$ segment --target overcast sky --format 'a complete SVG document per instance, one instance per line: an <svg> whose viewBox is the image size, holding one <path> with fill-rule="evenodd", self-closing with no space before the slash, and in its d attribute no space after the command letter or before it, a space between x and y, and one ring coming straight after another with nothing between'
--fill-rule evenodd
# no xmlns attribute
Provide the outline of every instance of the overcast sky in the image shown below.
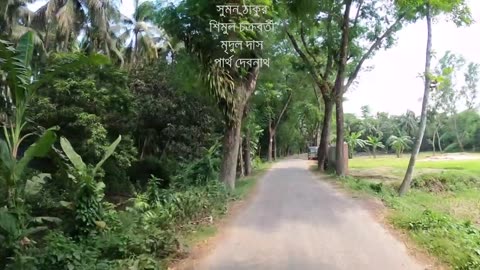
<svg viewBox="0 0 480 270"><path fill-rule="evenodd" d="M366 65L374 65L373 71L360 73L357 87L346 94L348 100L344 106L346 112L359 114L361 106L368 104L373 112L381 111L399 115L409 109L420 115L421 107L421 99L423 95L423 80L417 76L424 72L427 28L425 20L423 20L406 27L399 32L397 44L391 49L377 53ZM470 62L480 63L480 48L478 40L480 36L480 0L470 0L469 3L476 23L469 27L457 28L453 23L440 21L433 25L433 48L436 54L437 58L441 58L448 49L454 53L463 55Z"/></svg>
<svg viewBox="0 0 480 270"><path fill-rule="evenodd" d="M386 51L380 51L363 66L374 66L374 70L367 72L361 72L357 80L358 84L347 92L346 96L348 100L344 106L345 112L359 114L361 105L369 105L373 113L380 111L392 114L401 114L410 109L419 115L421 108L421 99L423 95L423 81L418 76L424 71L426 39L426 22L423 20L407 26L399 32L397 45ZM480 33L480 0L469 0L474 19L478 22L469 27L457 28L453 23L441 21L435 23L433 27L433 47L438 59L448 50L462 55L469 61L480 63L480 48L478 40ZM122 0L121 12L129 17L133 12L133 0Z"/></svg>

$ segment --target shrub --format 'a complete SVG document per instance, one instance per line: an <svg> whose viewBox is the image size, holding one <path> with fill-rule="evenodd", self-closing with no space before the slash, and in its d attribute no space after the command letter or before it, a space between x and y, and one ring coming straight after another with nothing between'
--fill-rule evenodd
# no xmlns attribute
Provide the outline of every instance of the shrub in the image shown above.
<svg viewBox="0 0 480 270"><path fill-rule="evenodd" d="M181 173L175 177L175 183L174 183L177 188L192 186L204 186L209 184L209 182L216 181L218 178L219 166L220 168L219 148L220 144L218 142L212 146L208 149L203 157L194 161L184 165Z"/></svg>
<svg viewBox="0 0 480 270"><path fill-rule="evenodd" d="M120 167L112 160L107 160L104 166L105 175L104 178L104 182L106 187L105 190L105 194L108 196L131 196L135 193L135 189L131 182L127 173L124 169Z"/></svg>
<svg viewBox="0 0 480 270"><path fill-rule="evenodd" d="M149 156L144 159L134 162L128 170L128 175L133 183L138 187L140 191L144 191L147 185L148 181L152 175L162 180L159 184L161 188L168 188L170 180L169 173L164 167L161 161L155 157Z"/></svg>
<svg viewBox="0 0 480 270"><path fill-rule="evenodd" d="M480 188L480 177L475 175L459 171L454 172L452 171L447 171L445 172L435 173L431 173L423 174L415 178L412 183L412 187L422 190L430 192L435 192L456 191L463 190L467 188Z"/></svg>
<svg viewBox="0 0 480 270"><path fill-rule="evenodd" d="M413 236L423 245L433 252L445 261L449 263L457 269L462 270L480 269L480 230L469 221L465 222L458 221L445 214L437 213L430 210L425 210L422 214L409 216L402 219L395 224L412 232Z"/></svg>
<svg viewBox="0 0 480 270"><path fill-rule="evenodd" d="M44 242L45 245L38 257L40 269L60 270L83 269L97 269L97 259L100 251L93 245L89 245L83 242L76 242L71 238L64 235L60 232L53 231L45 237Z"/></svg>

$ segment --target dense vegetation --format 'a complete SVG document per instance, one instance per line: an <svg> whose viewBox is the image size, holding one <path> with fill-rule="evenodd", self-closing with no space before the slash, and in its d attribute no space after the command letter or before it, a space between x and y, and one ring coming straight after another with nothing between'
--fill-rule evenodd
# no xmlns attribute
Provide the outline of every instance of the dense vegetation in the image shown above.
<svg viewBox="0 0 480 270"><path fill-rule="evenodd" d="M360 119L343 112L344 93L353 85L365 62L380 49L387 49L394 45L396 33L407 23L446 14L458 24L471 24L468 8L462 0L372 1L333 0L325 1L296 0L292 1L250 0L247 4L265 5L270 10L262 17L283 24L270 34L242 29L227 35L209 32L208 21L213 20L224 21L215 7L225 1L185 0L168 5L151 1L133 1L135 10L130 17L119 13L119 1L93 0L9 0L0 2L0 123L3 131L0 136L0 269L162 269L166 260L183 251L181 238L191 227L225 211L228 201L235 197L236 180L249 175L265 161L304 151L308 145L319 145L318 160L320 169L324 169L328 144L335 142L338 160L335 168L337 175L344 176L346 172L342 159L344 139L349 143L352 157L356 150L368 149L374 157L380 151L395 151L398 156L412 148L412 169L418 152L417 146L442 151L468 150L475 151L480 147L480 118L475 109L478 65L464 63L459 55L446 54L434 72L426 64L424 109L419 119L411 112L399 117L380 113L373 117L366 107ZM243 48L234 57L270 57L271 67L219 67L214 60L224 55L221 40L240 40L245 41L264 40L264 50ZM465 72L465 86L457 87L455 72ZM259 21L254 16L228 18L234 22ZM466 102L467 111L441 104L456 104ZM36 11L31 10L31 3L42 4ZM424 125L429 140L423 140ZM429 107L427 100L431 96L434 104Z"/></svg>
<svg viewBox="0 0 480 270"><path fill-rule="evenodd" d="M350 147L352 158L354 152L365 152L374 157L378 153L398 153L398 156L405 151L411 150L413 141L416 137L418 118L413 111L407 111L405 114L397 116L382 112L376 113L374 116L370 111L368 106L362 108L362 114L360 118L352 114L346 114L345 118L346 132L346 141ZM480 149L480 115L474 108L449 115L448 114L431 111L427 124L426 133L421 145L421 151L433 151L434 153L449 152L465 152L463 151L475 152Z"/></svg>

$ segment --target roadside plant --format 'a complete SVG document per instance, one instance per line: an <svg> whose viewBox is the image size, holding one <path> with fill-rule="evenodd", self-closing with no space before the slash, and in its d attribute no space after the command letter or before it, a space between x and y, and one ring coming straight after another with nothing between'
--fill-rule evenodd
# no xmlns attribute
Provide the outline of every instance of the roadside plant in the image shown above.
<svg viewBox="0 0 480 270"><path fill-rule="evenodd" d="M0 40L0 91L5 102L5 111L0 114L0 124L3 129L3 134L0 138L0 200L0 221L0 267L16 269L25 269L34 262L34 258L28 255L28 249L33 247L34 242L30 236L49 228L41 225L46 221L58 223L59 219L51 217L30 217L25 205L28 197L35 195L41 190L44 183L45 174L35 175L30 179L26 176L29 163L35 158L46 156L50 151L53 144L56 140L55 128L51 128L43 132L32 132L27 134L23 132L28 123L25 114L28 105L35 92L36 86L31 69L31 62L33 54L33 35L30 31L20 38L17 48L12 47L10 43ZM26 139L39 134L39 138L24 151L23 155L19 152Z"/></svg>
<svg viewBox="0 0 480 270"><path fill-rule="evenodd" d="M355 148L365 148L368 144L369 146L369 142L363 139L361 139L363 132L361 131L358 132L352 132L345 136L345 139L348 145L349 153L349 157L350 159L353 158L353 154L355 153Z"/></svg>
<svg viewBox="0 0 480 270"><path fill-rule="evenodd" d="M119 136L106 150L102 159L93 167L84 163L80 155L77 154L67 139L63 137L59 140L63 151L70 162L74 166L71 168L72 173L70 176L76 185L76 192L73 203L61 202L66 206L74 209L77 230L81 233L88 234L96 228L104 229L106 225L105 221L103 221L102 200L104 196L104 192L105 184L101 181L96 179L101 168L104 163L114 152L121 140L121 136Z"/></svg>
<svg viewBox="0 0 480 270"><path fill-rule="evenodd" d="M381 140L382 139L379 135L378 137L371 136L366 137L368 138L367 142L372 148L372 153L374 158L376 158L376 154L377 148L385 148Z"/></svg>
<svg viewBox="0 0 480 270"><path fill-rule="evenodd" d="M401 136L397 136L393 135L388 139L387 143L395 150L398 159L399 158L400 158L405 150L409 149L413 142L410 137L405 135Z"/></svg>

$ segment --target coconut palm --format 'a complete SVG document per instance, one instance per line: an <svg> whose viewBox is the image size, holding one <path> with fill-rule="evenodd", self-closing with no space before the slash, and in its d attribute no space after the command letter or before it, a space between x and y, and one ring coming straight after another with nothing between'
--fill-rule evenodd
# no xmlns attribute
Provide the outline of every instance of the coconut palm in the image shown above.
<svg viewBox="0 0 480 270"><path fill-rule="evenodd" d="M383 148L385 147L382 142L381 140L382 138L380 137L368 136L368 141L367 139L368 144L372 147L372 153L374 158L376 158L376 152L377 148Z"/></svg>
<svg viewBox="0 0 480 270"><path fill-rule="evenodd" d="M33 36L33 42L35 46L40 46L41 50L43 48L42 41L38 32L31 28L31 24L34 17L34 13L28 8L27 4L35 2L37 0L2 0L0 4L0 33L6 34L5 38L12 42L17 43L23 35L30 31Z"/></svg>
<svg viewBox="0 0 480 270"><path fill-rule="evenodd" d="M88 40L86 48L90 51L101 52L117 59L123 65L123 59L122 55L118 49L116 42L110 28L111 24L120 18L120 13L118 7L119 0L48 0L46 4L39 8L36 12L32 23L35 28L42 32L46 50L66 50L76 42L82 32Z"/></svg>
<svg viewBox="0 0 480 270"><path fill-rule="evenodd" d="M418 122L414 112L409 110L407 110L407 112L399 118L400 126L401 130L403 130L410 136L414 136L414 135L418 129Z"/></svg>
<svg viewBox="0 0 480 270"><path fill-rule="evenodd" d="M140 4L140 0L135 0L135 11L132 18L123 17L120 23L112 27L113 32L118 36L119 43L125 44L124 53L128 62L132 65L137 64L141 56L145 59L149 60L158 58L158 49L165 49L170 46L167 35L164 31L151 23L155 12L155 5L153 2L147 1Z"/></svg>
<svg viewBox="0 0 480 270"><path fill-rule="evenodd" d="M410 136L403 135L405 136L398 136L392 135L388 140L387 142L395 151L398 158L400 158L403 152L410 147L413 142L410 137Z"/></svg>
<svg viewBox="0 0 480 270"><path fill-rule="evenodd" d="M26 1L28 0L2 0L0 3L0 33L6 33L11 36L14 27L18 25L27 24L29 18L31 14L27 7L27 3L34 0Z"/></svg>

